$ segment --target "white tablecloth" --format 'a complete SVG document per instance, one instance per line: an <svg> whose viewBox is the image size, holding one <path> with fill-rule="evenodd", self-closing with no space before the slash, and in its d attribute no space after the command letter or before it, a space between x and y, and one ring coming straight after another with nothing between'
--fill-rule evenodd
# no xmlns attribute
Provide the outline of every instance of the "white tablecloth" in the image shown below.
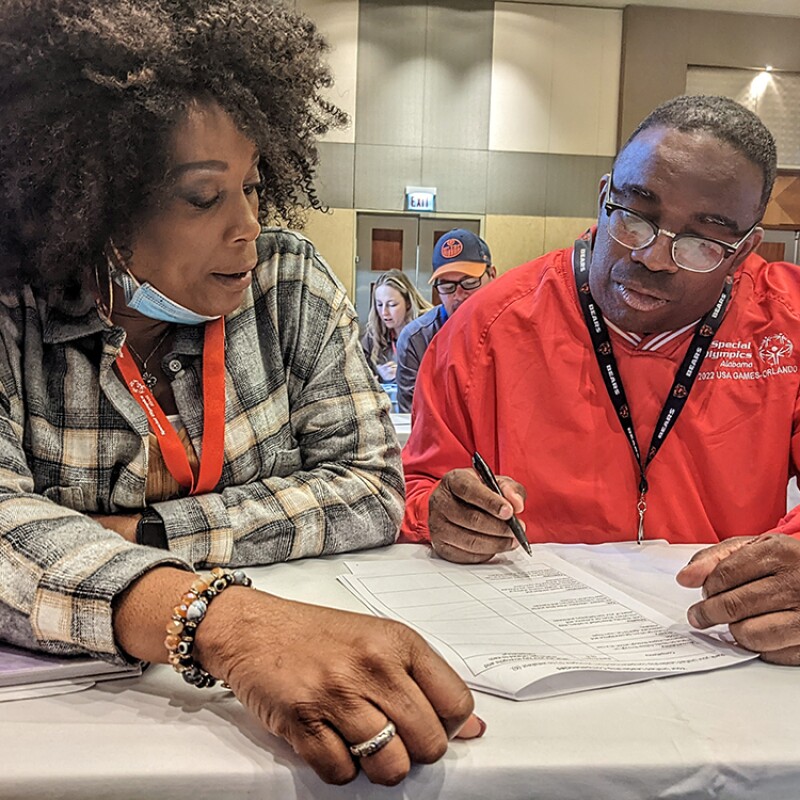
<svg viewBox="0 0 800 800"><path fill-rule="evenodd" d="M410 434L411 428L411 417L410 413L392 413L390 416L399 440L401 446L405 444Z"/></svg>
<svg viewBox="0 0 800 800"><path fill-rule="evenodd" d="M294 755L289 746L262 731L232 697L220 690L200 691L186 685L165 666L151 667L141 679L113 682L72 695L0 704L0 798L75 799L99 798L187 800L249 798L277 800L343 798L482 800L526 799L725 798L792 800L800 796L800 670L752 662L740 667L520 703L476 693L477 710L489 726L483 740L452 743L446 756L437 764L413 768L412 774L397 788L374 787L362 776L346 787L327 787ZM249 570L259 587L286 596L360 611L359 602L334 580L348 558L389 559L423 555L421 546L398 545L361 554L305 561ZM606 577L646 600L662 597L661 610L678 618L694 594L675 585L672 576L692 550L676 547L659 549L657 569L641 575L621 565L612 548L571 548L572 559L599 567Z"/></svg>

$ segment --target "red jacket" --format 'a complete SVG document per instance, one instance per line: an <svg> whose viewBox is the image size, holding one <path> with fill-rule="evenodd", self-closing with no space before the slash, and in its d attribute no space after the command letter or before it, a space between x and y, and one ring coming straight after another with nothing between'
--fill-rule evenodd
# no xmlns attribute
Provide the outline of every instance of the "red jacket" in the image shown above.
<svg viewBox="0 0 800 800"><path fill-rule="evenodd" d="M524 514L529 541L594 542L636 540L639 469L602 381L576 295L570 249L551 253L517 268L480 291L434 338L419 372L413 408L412 433L403 453L407 485L407 508L400 541L428 540L427 511L429 494L446 471L470 465L472 452L477 449L497 474L510 476L525 486L528 494ZM800 507L785 515L787 482L800 463L800 410L798 403L800 348L800 267L784 263L766 264L759 256L750 256L736 273L732 300L680 417L649 468L645 537L680 542L711 543L737 535L757 534L773 529L788 533L800 532ZM611 338L641 448L647 450L656 421L693 332L693 326L675 338L656 334L635 346L612 330Z"/></svg>

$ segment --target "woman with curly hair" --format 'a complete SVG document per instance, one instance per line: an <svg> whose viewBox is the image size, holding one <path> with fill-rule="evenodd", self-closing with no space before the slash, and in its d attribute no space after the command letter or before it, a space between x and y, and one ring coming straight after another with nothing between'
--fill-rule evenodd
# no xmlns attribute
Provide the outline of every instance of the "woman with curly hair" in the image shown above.
<svg viewBox="0 0 800 800"><path fill-rule="evenodd" d="M292 221L301 205L320 206L312 185L318 136L346 119L320 95L332 80L321 59L325 45L312 24L276 2L240 0L7 0L0 7L0 284L0 638L18 646L119 660L169 661L188 682L202 687L223 679L271 731L284 737L328 782L350 781L359 762L372 781L392 783L408 771L410 760L431 761L443 753L447 735L464 723L474 736L470 694L454 673L407 628L376 619L294 603L252 589L237 567L373 546L393 541L402 512L403 485L396 439L359 345L355 312L313 245L299 234L263 225L281 219ZM194 567L219 566L210 580L192 575Z"/></svg>
<svg viewBox="0 0 800 800"><path fill-rule="evenodd" d="M362 347L368 362L375 373L383 383L395 382L396 370L396 341L406 324L432 307L422 296L407 276L401 270L393 269L382 274L375 283L373 289L373 300L365 333L362 339Z"/></svg>

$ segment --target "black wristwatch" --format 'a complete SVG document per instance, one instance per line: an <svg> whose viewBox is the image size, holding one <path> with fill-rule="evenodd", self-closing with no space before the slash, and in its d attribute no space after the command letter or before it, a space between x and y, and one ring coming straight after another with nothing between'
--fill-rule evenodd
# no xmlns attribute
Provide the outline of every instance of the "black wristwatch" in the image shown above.
<svg viewBox="0 0 800 800"><path fill-rule="evenodd" d="M168 547L165 526L163 519L152 507L146 507L136 527L136 542L139 544L166 550Z"/></svg>

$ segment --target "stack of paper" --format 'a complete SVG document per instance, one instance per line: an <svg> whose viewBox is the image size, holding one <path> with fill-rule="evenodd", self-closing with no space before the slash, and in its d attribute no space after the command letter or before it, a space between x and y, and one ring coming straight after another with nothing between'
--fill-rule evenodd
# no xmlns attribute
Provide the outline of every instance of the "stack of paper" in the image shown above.
<svg viewBox="0 0 800 800"><path fill-rule="evenodd" d="M60 658L19 649L6 645L0 645L0 702L77 691L91 686L98 681L142 675L139 665L121 667L88 657Z"/></svg>
<svg viewBox="0 0 800 800"><path fill-rule="evenodd" d="M678 623L541 546L534 546L534 558L521 554L501 562L474 566L453 564L437 558L347 563L351 573L338 578L377 615L400 620L419 632L440 653L472 688L519 700L524 700L730 666L757 657L719 636L702 634Z"/></svg>

